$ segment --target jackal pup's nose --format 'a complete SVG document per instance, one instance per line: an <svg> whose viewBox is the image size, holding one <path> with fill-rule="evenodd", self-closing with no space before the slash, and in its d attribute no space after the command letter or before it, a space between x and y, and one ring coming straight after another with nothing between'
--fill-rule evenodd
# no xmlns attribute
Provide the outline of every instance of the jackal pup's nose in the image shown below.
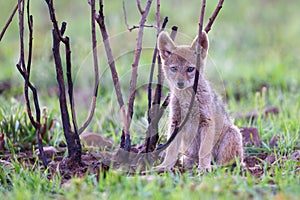
<svg viewBox="0 0 300 200"><path fill-rule="evenodd" d="M184 81L178 81L177 84L178 88L182 89L184 86Z"/></svg>

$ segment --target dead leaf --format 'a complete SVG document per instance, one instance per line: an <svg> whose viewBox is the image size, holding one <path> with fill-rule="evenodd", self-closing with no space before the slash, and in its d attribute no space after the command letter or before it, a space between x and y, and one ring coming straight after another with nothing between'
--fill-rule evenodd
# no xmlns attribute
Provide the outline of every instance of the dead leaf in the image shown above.
<svg viewBox="0 0 300 200"><path fill-rule="evenodd" d="M241 129L240 127L241 134L242 132L243 141L243 145L246 146L248 144L255 145L253 146L259 147L261 143L261 142L257 128L251 127L242 127Z"/></svg>

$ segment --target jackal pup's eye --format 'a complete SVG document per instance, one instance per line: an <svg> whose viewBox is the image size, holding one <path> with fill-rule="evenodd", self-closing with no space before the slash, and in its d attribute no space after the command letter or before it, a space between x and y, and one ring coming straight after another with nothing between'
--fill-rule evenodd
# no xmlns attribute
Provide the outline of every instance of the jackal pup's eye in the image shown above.
<svg viewBox="0 0 300 200"><path fill-rule="evenodd" d="M189 73L194 71L195 67L188 67L187 72L189 72Z"/></svg>
<svg viewBox="0 0 300 200"><path fill-rule="evenodd" d="M172 72L176 72L177 70L177 68L173 66L174 67L170 67L170 69Z"/></svg>

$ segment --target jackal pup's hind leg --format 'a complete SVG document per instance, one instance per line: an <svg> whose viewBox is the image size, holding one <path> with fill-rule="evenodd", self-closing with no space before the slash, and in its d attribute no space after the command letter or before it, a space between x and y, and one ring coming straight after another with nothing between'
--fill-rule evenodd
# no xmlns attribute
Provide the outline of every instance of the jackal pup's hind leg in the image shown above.
<svg viewBox="0 0 300 200"><path fill-rule="evenodd" d="M240 163L243 164L243 150L242 137L240 132L238 128L233 125L227 129L227 131L224 136L219 145L219 147L217 151L217 155L215 155L215 160L217 165L223 165L230 164L234 163L235 159L238 158L240 159Z"/></svg>

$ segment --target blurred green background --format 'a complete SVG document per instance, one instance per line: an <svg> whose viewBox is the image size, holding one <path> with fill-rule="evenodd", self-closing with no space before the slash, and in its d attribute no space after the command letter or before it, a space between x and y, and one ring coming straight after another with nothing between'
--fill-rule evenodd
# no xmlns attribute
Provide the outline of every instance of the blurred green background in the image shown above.
<svg viewBox="0 0 300 200"><path fill-rule="evenodd" d="M209 58L206 72L208 79L224 98L226 94L228 98L239 96L239 101L228 101L230 112L235 112L254 109L254 95L260 87L266 85L276 92L276 98L269 103L274 104L279 103L285 95L298 93L299 87L299 79L298 71L300 60L300 39L299 13L300 2L296 0L285 1L281 0L254 0L250 1L242 0L226 0L217 19L209 33L210 43ZM93 67L91 51L90 8L87 1L54 1L58 22L67 21L67 30L65 35L69 36L71 40L73 72L75 86L75 94L79 124L84 122L90 104L93 82ZM34 18L34 44L31 81L37 86L41 101L41 107L47 107L57 113L58 101L55 95L57 91L52 50L51 24L46 3L42 1L31 1L31 12ZM137 29L130 32L126 28L121 1L104 1L105 20L122 85L126 102L129 89L130 71L134 53ZM12 97L16 98L21 101L23 81L15 66L18 60L19 54L18 15L16 15L0 44L0 65L1 69L0 78L1 83L7 82L11 85L9 90L4 90L1 95L2 101L9 102ZM96 131L109 130L112 122L114 127L120 128L120 116L100 33L97 26L99 51L100 79L100 92L96 114L90 129ZM201 1L163 0L161 4L161 19L168 15L167 31L175 24L179 29L176 40L177 44L189 44L197 33ZM145 115L147 103L145 85L147 85L153 49L157 32L155 28L145 28L143 42L143 53L140 61L138 81L138 98L135 105L136 117L133 127L137 124L135 131L142 130L147 126ZM130 26L138 24L140 18L135 1L125 1L128 22ZM2 28L15 5L15 1L1 1L0 26ZM205 20L206 24L218 1L207 1ZM156 25L156 5L154 1L146 23ZM300 97L296 97L293 101L297 101ZM143 7L147 1L142 1Z"/></svg>
<svg viewBox="0 0 300 200"><path fill-rule="evenodd" d="M300 120L299 70L300 58L300 22L300 0L225 0L223 7L209 34L210 44L209 57L206 69L207 78L224 99L229 111L235 119L235 124L240 127L257 127L262 144L258 147L249 144L245 146L245 158L273 153L276 160L271 162L260 161L255 167L219 167L210 173L167 173L163 175L135 176L110 170L105 179L96 180L95 175L87 173L86 178L76 178L62 186L61 181L64 175L57 174L50 178L47 170L40 170L37 157L34 166L29 166L13 157L12 167L1 159L0 176L0 195L5 199L81 199L148 199L231 199L299 199L299 178ZM6 134L6 143L4 149L13 155L20 150L36 150L36 140L35 131L27 116L23 95L23 81L15 66L19 58L18 16L16 15L0 44L0 137ZM52 55L52 45L51 24L45 1L31 1L31 10L34 20L34 43L31 82L37 87L41 106L43 110L42 124L46 130L43 139L44 145L59 146L63 140L62 136L54 61ZM78 123L80 127L88 114L94 80L91 45L90 10L87 0L75 1L54 0L58 22L67 21L66 35L71 38L72 62ZM130 33L125 25L121 0L104 0L105 19L125 101L128 101L129 84L137 34L137 28ZM100 80L99 94L95 116L87 130L100 133L119 144L122 126L120 114L100 33L97 27ZM131 128L131 138L134 144L143 142L147 125L147 87L152 56L157 32L156 28L144 28L143 49L139 67L135 113ZM179 29L176 39L177 44L189 44L198 32L198 23L201 0L161 0L161 19L168 15L167 31L175 24ZM3 27L17 1L0 0L0 29ZM132 25L138 25L140 17L134 0L125 0L128 23ZM205 20L207 22L218 1L212 0L207 1ZM156 1L154 1L146 24L156 24ZM268 105L278 108L278 114L266 116L261 114ZM254 110L260 114L252 121L239 116ZM166 133L167 112L160 121L160 133ZM278 139L277 146L271 148L270 141L275 135ZM256 169L262 173L257 177L251 173ZM164 86L164 96L168 90L167 85ZM28 30L25 29L26 47ZM0 140L0 151L4 144ZM141 0L143 7L147 0Z"/></svg>
<svg viewBox="0 0 300 200"><path fill-rule="evenodd" d="M206 68L206 77L223 98L238 127L257 127L262 144L258 147L249 144L245 146L245 158L274 153L276 161L271 163L261 161L254 167L262 172L260 177L251 175L252 166L245 168L238 166L233 169L226 167L220 167L207 174L193 173L176 174L169 173L162 175L145 177L138 175L133 177L110 170L105 180L96 180L95 176L89 174L83 179L76 178L66 185L61 185L62 175L56 175L49 179L47 170L42 172L36 170L38 166L37 158L34 166L30 167L15 159L12 169L0 157L0 193L4 199L46 199L50 198L87 199L97 198L110 199L173 199L196 199L200 197L207 199L299 199L299 160L293 160L291 155L299 156L300 142L300 86L299 66L300 62L300 22L300 0L225 0L223 7L209 34L210 46L208 62ZM23 97L23 81L15 66L19 58L18 16L16 15L0 44L0 137L5 133L5 148L0 140L0 146L13 154L25 149L34 151L37 147L35 131L28 118ZM57 147L64 141L60 117L54 61L52 55L52 46L51 23L45 1L32 1L31 10L34 21L34 43L31 81L38 89L40 105L43 110L42 124L45 129L43 140L44 145ZM86 0L76 1L54 0L58 22L67 21L66 35L71 38L72 60L78 126L82 125L87 115L90 104L94 81L93 63L91 47L90 8ZM105 19L125 101L128 102L129 84L138 29L129 32L125 24L121 0L104 0ZM122 127L119 108L116 98L99 28L97 27L98 52L100 77L100 83L95 116L87 130L100 133L118 144ZM132 144L139 144L144 141L147 124L147 87L153 51L155 45L157 32L156 28L145 28L144 32L142 56L140 60L136 99L131 129ZM198 23L201 1L163 0L161 4L161 19L168 15L169 20L167 27L168 32L175 24L179 29L175 42L179 44L189 44L198 32ZM134 0L124 0L129 26L138 25L140 17ZM0 0L0 29L3 27L17 1ZM209 0L206 6L205 25L218 2L218 0ZM154 1L146 25L156 25L156 1ZM267 106L273 106L278 110L278 114L265 117L262 113ZM159 133L166 133L167 111L160 122ZM254 110L260 114L252 121L242 116ZM270 138L278 137L278 144L274 149L270 144ZM27 29L25 29L25 47L28 47ZM165 83L164 96L169 89ZM144 8L146 0L141 0Z"/></svg>

